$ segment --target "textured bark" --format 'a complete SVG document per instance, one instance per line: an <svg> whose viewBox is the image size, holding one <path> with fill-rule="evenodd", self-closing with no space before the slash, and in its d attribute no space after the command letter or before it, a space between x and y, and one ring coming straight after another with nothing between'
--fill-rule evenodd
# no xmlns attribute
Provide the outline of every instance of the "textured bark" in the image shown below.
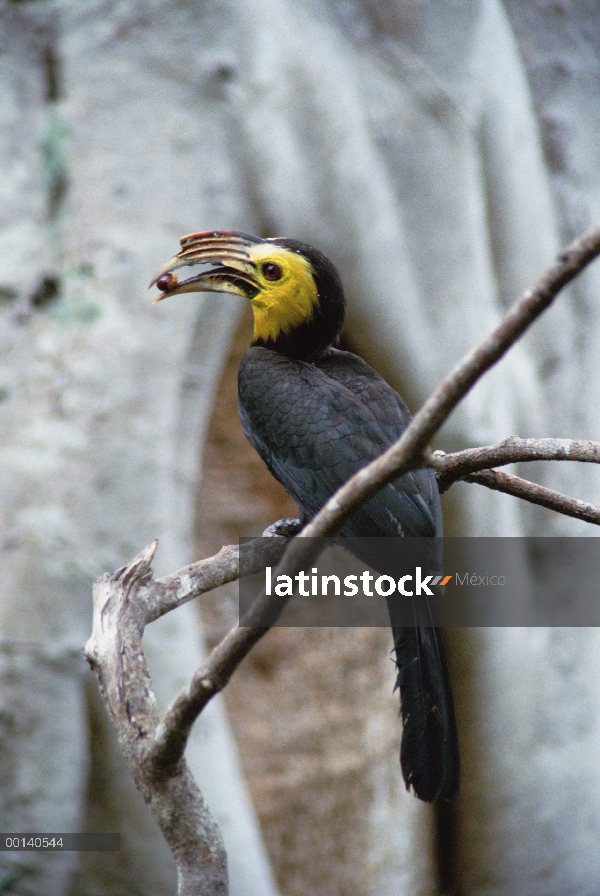
<svg viewBox="0 0 600 896"><path fill-rule="evenodd" d="M190 772L188 765L182 757L166 772L147 759L160 721L141 641L145 626L149 620L145 595L151 574L150 565L156 549L155 542L127 566L111 576L106 575L95 584L93 633L85 648L86 659L96 675L105 704L118 731L120 744L138 787L158 823L176 861L179 896L225 896L228 892L227 859L221 834Z"/></svg>

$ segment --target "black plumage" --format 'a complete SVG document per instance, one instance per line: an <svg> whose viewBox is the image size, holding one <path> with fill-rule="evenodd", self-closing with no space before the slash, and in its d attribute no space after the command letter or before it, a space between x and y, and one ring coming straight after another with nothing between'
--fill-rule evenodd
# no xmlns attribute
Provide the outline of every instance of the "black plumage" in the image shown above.
<svg viewBox="0 0 600 896"><path fill-rule="evenodd" d="M410 422L410 414L401 398L378 374L356 355L330 348L312 362L294 360L264 347L251 347L242 358L238 377L240 418L246 437L309 520L350 476L396 441ZM422 598L415 602L415 627L393 629L403 721L401 764L405 782L423 801L454 797L458 791L460 772L457 734L447 669L438 633L427 616L427 608ZM423 469L409 473L387 486L349 521L340 534L350 539L374 536L442 536L439 496L433 470ZM363 541L361 558L378 569L378 558L365 553Z"/></svg>

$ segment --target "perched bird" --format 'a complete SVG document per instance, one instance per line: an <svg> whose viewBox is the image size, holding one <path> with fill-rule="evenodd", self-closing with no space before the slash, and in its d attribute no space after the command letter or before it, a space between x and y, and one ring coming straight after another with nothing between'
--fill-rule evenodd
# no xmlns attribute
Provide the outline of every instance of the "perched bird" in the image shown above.
<svg viewBox="0 0 600 896"><path fill-rule="evenodd" d="M209 291L232 293L251 301L254 320L253 340L239 367L239 410L244 433L271 471L300 507L303 518L309 520L352 474L382 453L403 433L411 418L406 405L393 389L358 356L333 347L344 324L345 302L341 280L333 264L318 250L292 239L263 239L233 230L194 233L181 239L181 250L160 268L152 282L163 292L159 299L186 292ZM414 627L393 628L403 722L401 765L406 785L425 801L454 797L458 793L460 774L458 740L448 673L437 630L426 620ZM439 495L433 470L423 469L406 474L387 486L356 513L340 533L353 539L369 536L442 536L442 525ZM210 266L180 282L175 271L183 266Z"/></svg>

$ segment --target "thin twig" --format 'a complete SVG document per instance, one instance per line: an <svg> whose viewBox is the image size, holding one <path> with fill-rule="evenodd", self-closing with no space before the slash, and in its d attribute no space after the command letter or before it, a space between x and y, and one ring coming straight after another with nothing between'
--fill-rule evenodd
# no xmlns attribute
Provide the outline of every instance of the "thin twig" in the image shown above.
<svg viewBox="0 0 600 896"><path fill-rule="evenodd" d="M464 481L483 485L491 489L507 493L516 497L592 524L600 525L600 507L578 500L501 470L491 469L463 476Z"/></svg>
<svg viewBox="0 0 600 896"><path fill-rule="evenodd" d="M494 445L468 449L450 454L436 452L428 458L428 464L435 469L440 492L444 493L456 481L476 472L498 466L514 463L547 460L576 461L581 462L600 463L600 442L585 440L579 440L544 438L538 439L524 439L514 436Z"/></svg>

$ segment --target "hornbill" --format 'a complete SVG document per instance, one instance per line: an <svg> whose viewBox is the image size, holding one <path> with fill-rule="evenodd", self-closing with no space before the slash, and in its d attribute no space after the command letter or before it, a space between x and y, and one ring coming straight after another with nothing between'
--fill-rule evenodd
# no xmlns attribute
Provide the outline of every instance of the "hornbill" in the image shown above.
<svg viewBox="0 0 600 896"><path fill-rule="evenodd" d="M244 433L273 474L300 506L303 519L310 519L348 478L398 440L412 417L398 394L360 357L333 347L344 323L345 301L341 280L333 264L317 249L292 239L263 239L237 231L206 231L182 237L180 251L161 267L152 281L161 291L158 300L184 292L209 291L230 293L250 300L254 321L253 340L239 367L239 412ZM406 786L424 801L455 798L459 788L460 768L458 741L448 673L437 630L428 619L413 627L393 628L403 722L401 765ZM412 536L430 538L442 535L440 500L433 470L419 469L404 475L382 489L346 523L340 534L354 539L371 536ZM190 278L179 281L176 268L208 265Z"/></svg>

